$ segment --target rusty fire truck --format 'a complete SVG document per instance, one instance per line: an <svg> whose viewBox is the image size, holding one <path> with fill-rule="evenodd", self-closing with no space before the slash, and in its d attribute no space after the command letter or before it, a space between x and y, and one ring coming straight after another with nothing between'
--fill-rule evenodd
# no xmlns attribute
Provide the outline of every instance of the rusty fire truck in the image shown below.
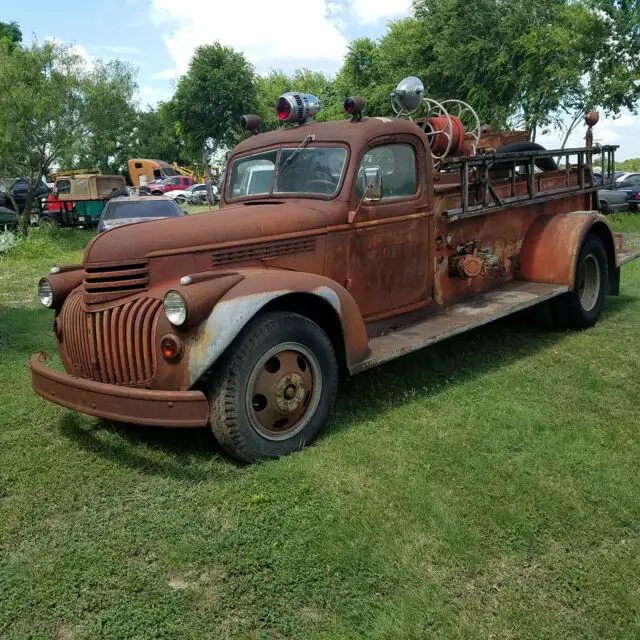
<svg viewBox="0 0 640 640"><path fill-rule="evenodd" d="M65 373L47 365L37 354L30 359L33 389L44 398L70 409L111 420L161 427L211 427L217 440L232 456L249 461L287 454L317 439L327 421L342 372L352 375L541 302L560 326L585 329L597 322L607 294L618 294L621 265L640 256L640 252L626 251L597 208L597 190L591 171L592 156L599 153L612 172L614 147L593 147L591 131L598 114L589 114L586 147L545 152L518 133L499 134L482 127L472 107L460 101L437 102L426 97L420 80L411 76L400 83L390 99L396 117L364 117L361 97L345 100L346 120L316 123L317 99L309 94L286 93L277 100L276 114L288 127L259 134L260 118L252 114L242 119L250 135L230 153L219 212L121 227L97 236L85 249L83 264L56 267L38 284L41 302L54 311L54 335ZM553 158L565 159L560 169Z"/></svg>

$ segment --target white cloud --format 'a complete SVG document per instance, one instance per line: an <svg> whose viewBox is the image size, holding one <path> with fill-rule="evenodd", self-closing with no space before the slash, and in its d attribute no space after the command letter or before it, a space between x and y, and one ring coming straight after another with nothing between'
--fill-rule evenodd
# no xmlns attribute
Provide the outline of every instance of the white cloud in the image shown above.
<svg viewBox="0 0 640 640"><path fill-rule="evenodd" d="M90 55L84 46L76 44L73 44L69 46L70 51L79 57L89 69L94 65L95 57ZM55 36L46 36L43 40L58 45L68 44L61 39Z"/></svg>
<svg viewBox="0 0 640 640"><path fill-rule="evenodd" d="M177 78L180 74L177 69L166 69L162 71L152 75L151 78L156 79L165 80L169 80Z"/></svg>
<svg viewBox="0 0 640 640"><path fill-rule="evenodd" d="M143 109L148 105L154 106L161 101L166 101L171 98L173 91L167 87L160 88L151 84L141 84L138 89L137 96L137 102Z"/></svg>
<svg viewBox="0 0 640 640"><path fill-rule="evenodd" d="M599 123L593 128L594 142L603 145L621 145L616 152L616 160L621 160L640 157L640 118L625 110L619 117L601 117ZM548 149L561 148L561 132L552 131L548 135L538 136L537 141ZM586 130L586 126L578 126L568 140L568 147L577 147L584 146Z"/></svg>
<svg viewBox="0 0 640 640"><path fill-rule="evenodd" d="M411 0L350 0L351 7L359 22L364 23L374 23L385 20L404 17L409 14L411 6Z"/></svg>
<svg viewBox="0 0 640 640"><path fill-rule="evenodd" d="M167 48L176 63L176 74L182 74L187 70L190 59L197 46L217 41L245 54L249 61L255 65L258 72L267 71L271 68L293 69L306 66L331 73L338 69L345 53L348 42L336 24L335 16L339 12L335 3L324 0L307 0L301 7L285 11L278 10L278 6L264 0L245 0L241 4L230 2L221 3L208 0L183 0L177 4L174 0L151 0L150 18L165 30Z"/></svg>
<svg viewBox="0 0 640 640"><path fill-rule="evenodd" d="M95 45L95 48L118 54L133 54L140 53L140 49L134 47L123 45Z"/></svg>

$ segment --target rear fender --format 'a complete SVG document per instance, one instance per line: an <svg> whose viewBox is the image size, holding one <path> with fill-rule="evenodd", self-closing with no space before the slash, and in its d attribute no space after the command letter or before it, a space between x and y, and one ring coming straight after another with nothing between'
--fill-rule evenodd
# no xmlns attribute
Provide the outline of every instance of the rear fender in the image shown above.
<svg viewBox="0 0 640 640"><path fill-rule="evenodd" d="M554 284L567 284L572 290L574 286L578 256L583 242L588 233L596 233L604 243L608 259L610 280L614 277L616 269L616 251L612 233L605 217L595 212L572 212L572 213L541 216L534 221L526 235L520 253L520 277L525 280Z"/></svg>
<svg viewBox="0 0 640 640"><path fill-rule="evenodd" d="M304 294L313 296L337 316L341 330L346 366L350 368L366 358L369 352L368 340L363 320L356 302L344 288L329 278L313 274L271 269L243 273L244 279L231 289L216 303L211 312L200 325L197 332L189 342L189 353L188 376L192 386L210 369L240 332L262 309L280 299L293 294ZM301 307L295 311L305 316L305 308Z"/></svg>

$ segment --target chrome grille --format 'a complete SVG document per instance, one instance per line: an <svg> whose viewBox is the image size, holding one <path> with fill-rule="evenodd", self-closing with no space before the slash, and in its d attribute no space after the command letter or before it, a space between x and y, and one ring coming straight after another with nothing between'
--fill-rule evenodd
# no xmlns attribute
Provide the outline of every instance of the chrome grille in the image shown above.
<svg viewBox="0 0 640 640"><path fill-rule="evenodd" d="M82 291L78 289L70 294L61 311L62 342L75 368L82 377L105 383L133 386L142 385L149 382L158 369L154 346L157 319L161 308L161 301L143 297L106 310L96 311L87 310L84 305Z"/></svg>
<svg viewBox="0 0 640 640"><path fill-rule="evenodd" d="M83 283L85 291L85 303L90 304L96 304L141 293L146 290L148 283L148 270L146 262L137 262L118 265L102 266L87 266L85 270L86 274Z"/></svg>

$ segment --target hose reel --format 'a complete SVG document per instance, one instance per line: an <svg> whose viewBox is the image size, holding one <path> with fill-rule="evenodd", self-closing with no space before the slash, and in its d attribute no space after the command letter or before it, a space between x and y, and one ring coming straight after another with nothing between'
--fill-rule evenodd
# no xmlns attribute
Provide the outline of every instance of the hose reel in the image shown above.
<svg viewBox="0 0 640 640"><path fill-rule="evenodd" d="M444 158L451 154L475 154L480 139L481 127L478 115L470 105L460 100L451 99L440 102L424 96L424 85L416 76L409 76L400 82L390 96L391 105L397 117L411 120L422 109L426 108L427 113L415 121L423 131L429 143L435 167L437 167Z"/></svg>

